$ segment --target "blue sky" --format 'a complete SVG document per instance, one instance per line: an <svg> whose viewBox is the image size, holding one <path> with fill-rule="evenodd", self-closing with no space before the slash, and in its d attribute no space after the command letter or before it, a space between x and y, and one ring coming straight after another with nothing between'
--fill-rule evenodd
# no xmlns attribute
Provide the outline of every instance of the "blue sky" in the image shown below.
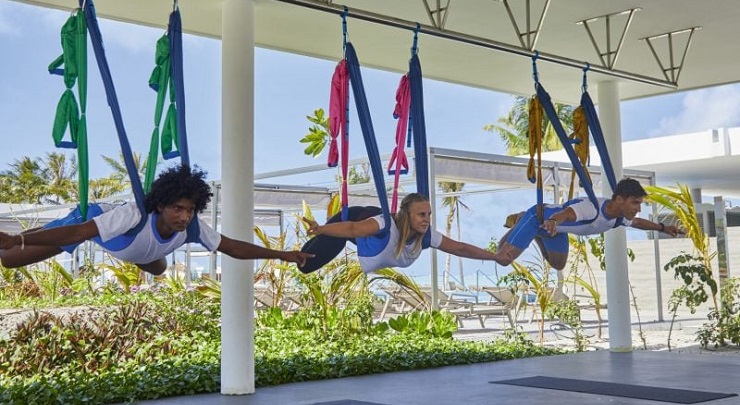
<svg viewBox="0 0 740 405"><path fill-rule="evenodd" d="M62 77L47 74L47 65L61 53L59 31L69 13L0 0L0 46L3 62L0 67L0 133L4 142L0 152L0 170L6 170L13 161L24 156L41 157L54 150L50 131L57 102L64 89ZM313 159L304 155L299 139L307 132L308 123L305 117L317 108L327 108L329 83L336 62L260 49L256 49L255 173L316 164L324 161L324 157ZM504 154L504 145L495 135L481 129L509 112L513 99L510 95L428 80L424 83L428 144L432 146ZM731 85L621 103L623 139L629 140L740 125L740 86ZM155 41L164 33L160 30L102 20L100 24L127 131L134 150L146 155L153 124L155 93L146 85L153 66ZM210 179L220 179L221 88L220 41L186 35L184 45L187 120L191 160L208 171ZM109 172L100 155L118 156L117 138L94 58L89 52L88 117L91 177L105 177ZM506 213L534 203L534 195L520 194L466 197L472 211L463 218L464 240L483 247L492 236L501 237L504 229L500 225ZM391 117L399 74L364 68L363 76L381 153L392 151L395 122ZM358 134L354 136L353 157L365 155L364 148ZM423 36L420 40L422 67L423 61ZM315 182L325 184L326 178L317 178ZM362 62L362 49L357 49L359 56Z"/></svg>

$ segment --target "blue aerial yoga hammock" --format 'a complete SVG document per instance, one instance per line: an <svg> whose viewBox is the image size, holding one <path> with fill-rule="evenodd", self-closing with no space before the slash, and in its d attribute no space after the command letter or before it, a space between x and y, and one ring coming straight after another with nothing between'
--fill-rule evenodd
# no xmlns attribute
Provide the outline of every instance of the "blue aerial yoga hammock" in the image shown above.
<svg viewBox="0 0 740 405"><path fill-rule="evenodd" d="M539 81L537 75L536 64L537 54L533 58L533 74L537 96L548 119L551 123L579 178L581 185L596 208L597 216L600 209L599 203L593 189L593 183L577 156L573 146L560 121L549 95ZM587 118L587 122L602 161L602 167L612 189L616 189L616 177L608 153L604 137L595 108L586 87L586 68L584 72L583 92L581 99L581 103ZM538 190L538 205L542 205L541 196L541 190ZM620 226L622 221L617 221L615 227Z"/></svg>
<svg viewBox="0 0 740 405"><path fill-rule="evenodd" d="M390 236L391 215L385 185L382 164L375 137L369 109L362 82L359 62L353 46L350 42L346 43L345 56L356 107L366 146L377 193L380 201L380 207L349 207L346 211L346 220L359 221L382 214L386 225L374 236L355 240L321 235L311 238L300 251L315 254L300 270L305 273L310 273L319 269L335 258L344 248L348 239L359 246L363 245L363 253L369 257L378 254L385 247ZM415 156L415 165L418 192L429 198L426 137L424 121L422 76L420 63L414 47L410 65L409 77L412 95L410 120L413 133ZM422 241L422 248L429 248L432 230L428 230ZM327 223L343 221L341 212L329 219Z"/></svg>
<svg viewBox="0 0 740 405"><path fill-rule="evenodd" d="M590 96L585 87L580 102L586 116L587 123L601 160L601 165L606 176L612 191L616 190L617 184L617 179L609 155L605 139L594 105Z"/></svg>

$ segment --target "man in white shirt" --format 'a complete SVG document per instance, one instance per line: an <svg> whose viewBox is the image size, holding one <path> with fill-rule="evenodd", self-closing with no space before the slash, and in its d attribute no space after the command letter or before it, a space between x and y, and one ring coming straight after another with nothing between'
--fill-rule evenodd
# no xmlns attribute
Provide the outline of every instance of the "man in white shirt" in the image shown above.
<svg viewBox="0 0 740 405"><path fill-rule="evenodd" d="M155 275L161 275L167 268L165 257L183 244L192 242L199 243L210 251L219 251L237 259L278 259L303 265L312 255L295 251L276 251L222 235L196 216L205 209L213 194L205 180L206 172L181 165L169 169L160 174L145 197L144 207L146 212L143 221L141 211L134 202L116 206L105 204L91 204L88 213L88 220L84 221L78 208L66 217L48 224L44 228L13 235L0 232L0 260L3 266L11 268L24 266L50 258L64 251L70 252L85 240L93 240L114 257L134 263L143 270Z"/></svg>
<svg viewBox="0 0 740 405"><path fill-rule="evenodd" d="M630 226L638 229L659 231L675 236L685 233L676 227L653 222L636 217L640 211L646 192L637 180L627 178L619 182L611 199L598 199L598 208L588 198L572 200L560 205L544 205L543 210L543 223L539 221L537 214L537 205L519 214L519 219L516 224L500 241L495 260L502 265L508 265L519 256L535 239L545 259L557 270L562 270L566 265L569 247L568 234L585 235L599 234L619 226Z"/></svg>

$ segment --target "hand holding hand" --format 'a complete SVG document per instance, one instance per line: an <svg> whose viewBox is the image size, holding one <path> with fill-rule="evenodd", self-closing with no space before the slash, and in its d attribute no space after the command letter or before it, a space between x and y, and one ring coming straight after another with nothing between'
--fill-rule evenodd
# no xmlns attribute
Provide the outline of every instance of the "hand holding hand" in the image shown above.
<svg viewBox="0 0 740 405"><path fill-rule="evenodd" d="M280 259L284 261L296 263L299 267L303 267L308 259L315 257L315 254L306 253L298 251L286 251Z"/></svg>

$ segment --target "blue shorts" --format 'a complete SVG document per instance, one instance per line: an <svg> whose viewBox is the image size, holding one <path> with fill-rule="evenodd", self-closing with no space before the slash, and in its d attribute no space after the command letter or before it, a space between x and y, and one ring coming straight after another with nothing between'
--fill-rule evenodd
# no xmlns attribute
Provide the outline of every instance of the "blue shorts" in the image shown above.
<svg viewBox="0 0 740 405"><path fill-rule="evenodd" d="M69 225L79 224L85 222L82 217L79 206L69 212L67 216L50 222L42 227L46 229ZM89 204L87 216L87 220L91 219L102 214L103 212L102 208L97 204ZM75 244L61 246L61 249L71 254L81 243L77 243Z"/></svg>
<svg viewBox="0 0 740 405"><path fill-rule="evenodd" d="M545 249L549 252L568 253L569 249L568 233L559 233L554 236L550 236L548 232L540 227L539 221L537 217L537 206L533 206L525 212L516 224L507 238L505 242L523 250L527 248L536 237L540 238ZM544 206L543 211L543 218L546 219L557 212L562 210L561 206L551 207Z"/></svg>

